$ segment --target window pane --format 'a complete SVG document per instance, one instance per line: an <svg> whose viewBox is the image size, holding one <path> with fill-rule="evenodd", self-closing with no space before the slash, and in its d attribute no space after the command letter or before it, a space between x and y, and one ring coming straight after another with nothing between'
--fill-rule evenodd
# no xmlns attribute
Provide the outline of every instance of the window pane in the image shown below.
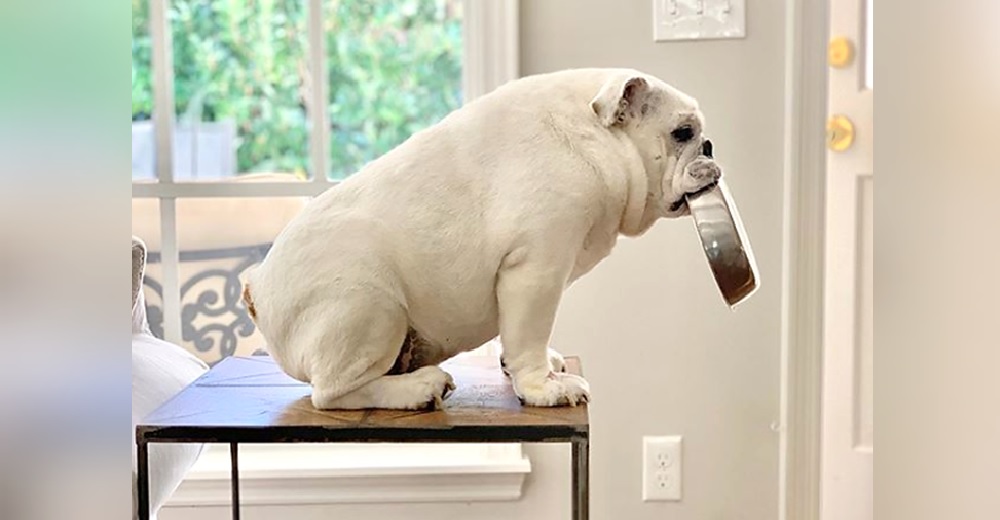
<svg viewBox="0 0 1000 520"><path fill-rule="evenodd" d="M174 80L177 126L174 137L175 176L177 180L214 180L249 173L293 173L305 178L308 167L308 136L305 100L309 99L307 56L307 6L305 0L172 0L169 13L173 37Z"/></svg>
<svg viewBox="0 0 1000 520"><path fill-rule="evenodd" d="M152 97L151 50L149 32L149 13L148 0L132 0L132 180L151 180L155 178L153 166L153 135L150 121L153 103Z"/></svg>
<svg viewBox="0 0 1000 520"><path fill-rule="evenodd" d="M300 211L307 199L289 197L259 198L213 198L179 199L177 203L177 229L180 261L179 268L182 345L210 364L232 355L248 356L263 350L264 338L258 333L241 300L241 273L262 260L274 239L291 219Z"/></svg>
<svg viewBox="0 0 1000 520"><path fill-rule="evenodd" d="M462 62L461 0L330 0L325 3L324 23L329 81L331 138L331 179L342 179L399 144L413 133L438 121L461 104Z"/></svg>

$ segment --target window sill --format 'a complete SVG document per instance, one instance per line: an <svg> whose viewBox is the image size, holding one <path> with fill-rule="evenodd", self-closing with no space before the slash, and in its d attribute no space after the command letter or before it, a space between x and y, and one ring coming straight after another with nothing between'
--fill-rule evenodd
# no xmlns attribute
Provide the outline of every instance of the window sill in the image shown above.
<svg viewBox="0 0 1000 520"><path fill-rule="evenodd" d="M360 444L257 445L240 445L240 488L242 505L302 505L311 504L511 501L520 499L525 478L531 470L530 461L523 455L519 444L441 444L419 445ZM165 507L217 506L230 504L229 457L227 445L209 445Z"/></svg>

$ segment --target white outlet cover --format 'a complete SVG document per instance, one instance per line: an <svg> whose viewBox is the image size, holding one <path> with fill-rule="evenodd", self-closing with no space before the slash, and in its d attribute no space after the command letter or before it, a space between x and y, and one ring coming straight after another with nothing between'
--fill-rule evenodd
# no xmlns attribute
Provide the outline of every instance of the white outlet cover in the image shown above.
<svg viewBox="0 0 1000 520"><path fill-rule="evenodd" d="M681 436L648 436L643 438L643 482L642 497L643 501L679 501L682 497L682 444L683 440Z"/></svg>
<svg viewBox="0 0 1000 520"><path fill-rule="evenodd" d="M746 37L746 0L653 0L654 41L663 41L742 38Z"/></svg>

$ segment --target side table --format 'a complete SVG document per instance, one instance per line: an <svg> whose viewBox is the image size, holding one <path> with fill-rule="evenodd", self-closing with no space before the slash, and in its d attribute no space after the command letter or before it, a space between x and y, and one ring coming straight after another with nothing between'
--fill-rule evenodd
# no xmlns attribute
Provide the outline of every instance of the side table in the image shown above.
<svg viewBox="0 0 1000 520"><path fill-rule="evenodd" d="M586 403L575 407L541 408L522 406L495 358L461 356L441 365L454 377L457 388L444 402L444 409L421 411L367 410L355 411L321 411L314 408L309 399L311 387L288 377L268 356L227 358L148 416L136 426L137 460L137 507L140 520L149 520L149 466L148 447L150 443L229 443L231 459L232 519L240 519L238 448L239 443L304 443L367 442L410 443L453 442L568 443L572 444L572 480L571 510L573 520L587 520L589 516L589 415ZM580 375L582 367L578 358L567 358L567 371Z"/></svg>

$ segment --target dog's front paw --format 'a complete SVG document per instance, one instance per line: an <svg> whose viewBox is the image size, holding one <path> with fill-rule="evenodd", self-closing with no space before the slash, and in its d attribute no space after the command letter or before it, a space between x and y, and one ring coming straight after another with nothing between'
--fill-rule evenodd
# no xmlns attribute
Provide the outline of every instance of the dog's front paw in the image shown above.
<svg viewBox="0 0 1000 520"><path fill-rule="evenodd" d="M534 381L519 385L515 379L515 389L525 405L543 407L563 406L567 405L572 406L589 402L589 383L581 377L571 374L550 372L547 377L539 381Z"/></svg>
<svg viewBox="0 0 1000 520"><path fill-rule="evenodd" d="M721 168L715 160L707 157L698 157L692 161L686 166L682 175L679 190L680 193L687 194L696 193L716 183L722 177L722 172Z"/></svg>
<svg viewBox="0 0 1000 520"><path fill-rule="evenodd" d="M436 365L422 367L408 375L411 381L406 390L412 398L409 409L421 409L431 407L438 409L442 409L444 398L456 388L452 376Z"/></svg>

